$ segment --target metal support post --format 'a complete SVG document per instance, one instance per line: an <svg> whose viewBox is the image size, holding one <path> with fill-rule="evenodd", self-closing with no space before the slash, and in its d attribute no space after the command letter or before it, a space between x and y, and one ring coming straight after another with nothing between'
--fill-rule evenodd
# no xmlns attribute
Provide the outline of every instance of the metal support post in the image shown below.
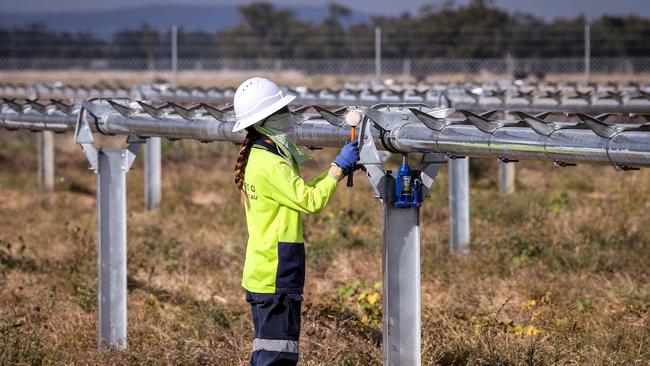
<svg viewBox="0 0 650 366"><path fill-rule="evenodd" d="M54 189L54 152L53 131L42 131L37 134L37 138L39 151L39 158L38 162L39 174L39 186L41 191L44 195L45 202L48 203L51 201L51 195Z"/></svg>
<svg viewBox="0 0 650 366"><path fill-rule="evenodd" d="M449 176L449 185L448 189L449 195L450 219L450 227L451 231L450 238L450 251L469 252L470 234L470 206L469 183L469 158L450 159L448 164Z"/></svg>
<svg viewBox="0 0 650 366"><path fill-rule="evenodd" d="M585 67L585 82L590 84L591 78L591 67L590 63L591 51L591 44L590 27L590 23L588 20L585 24L584 34L585 48L585 61L584 59Z"/></svg>
<svg viewBox="0 0 650 366"><path fill-rule="evenodd" d="M386 199L382 201L383 208L382 212L383 234L382 253L384 296L383 346L385 365L420 365L421 349L420 257L419 208L397 208L392 204L391 193L395 188L395 179L387 174L386 185Z"/></svg>
<svg viewBox="0 0 650 366"><path fill-rule="evenodd" d="M121 351L127 347L127 250L126 175L133 163L143 141L131 135L127 140L129 148L95 148L90 127L83 110L79 114L75 135L75 142L80 144L92 168L97 175L98 227L98 311L99 348L109 348Z"/></svg>
<svg viewBox="0 0 650 366"><path fill-rule="evenodd" d="M97 182L98 216L98 233L99 239L98 246L99 320L99 344L100 348L105 346L117 349L124 349L127 345L127 273L126 200L126 158L124 149L99 149L97 153L98 157Z"/></svg>
<svg viewBox="0 0 650 366"><path fill-rule="evenodd" d="M171 29L171 72L172 76L171 81L171 87L177 87L177 35L178 31L177 26L172 26Z"/></svg>
<svg viewBox="0 0 650 366"><path fill-rule="evenodd" d="M365 167L375 194L382 201L382 225L383 229L382 252L383 298L383 349L385 365L421 365L421 312L420 289L420 250L419 207L398 208L395 204L395 179L390 171L383 171L383 162L374 144L370 128L364 125L361 134L361 162ZM444 160L437 155L427 154L423 160L423 165L420 177L422 181L422 198L428 196L428 191Z"/></svg>
<svg viewBox="0 0 650 366"><path fill-rule="evenodd" d="M146 211L154 211L159 208L161 200L161 138L157 137L152 137L147 140L146 146L144 166L144 185L145 207Z"/></svg>
<svg viewBox="0 0 650 366"><path fill-rule="evenodd" d="M381 27L377 26L375 28L375 78L377 83L382 83L381 57Z"/></svg>
<svg viewBox="0 0 650 366"><path fill-rule="evenodd" d="M510 194L514 193L515 189L515 166L514 162L510 162L499 159L497 161L498 166L499 192L502 194ZM513 121L513 115L506 110L499 112L500 120L507 121Z"/></svg>
<svg viewBox="0 0 650 366"><path fill-rule="evenodd" d="M497 160L498 165L499 185L499 192L502 194L510 194L514 193L515 189L515 164L510 162L505 162L501 160Z"/></svg>

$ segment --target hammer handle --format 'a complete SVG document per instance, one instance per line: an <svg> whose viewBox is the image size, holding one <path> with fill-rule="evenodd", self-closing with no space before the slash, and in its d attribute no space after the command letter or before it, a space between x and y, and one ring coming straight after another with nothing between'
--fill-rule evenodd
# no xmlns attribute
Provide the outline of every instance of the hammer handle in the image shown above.
<svg viewBox="0 0 650 366"><path fill-rule="evenodd" d="M347 178L347 187L353 187L353 179L354 167L352 167L349 172ZM353 125L351 128L351 141L355 141L355 129L356 129Z"/></svg>

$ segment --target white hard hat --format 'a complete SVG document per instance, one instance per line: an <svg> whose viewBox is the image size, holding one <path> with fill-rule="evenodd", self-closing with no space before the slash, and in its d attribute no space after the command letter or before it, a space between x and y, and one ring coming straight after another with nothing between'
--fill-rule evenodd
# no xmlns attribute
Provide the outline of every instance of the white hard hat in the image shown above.
<svg viewBox="0 0 650 366"><path fill-rule="evenodd" d="M262 120L289 104L296 97L291 95L287 95L273 82L267 79L259 77L254 77L243 82L238 88L234 97L234 108L236 117L236 121L233 132L242 130Z"/></svg>

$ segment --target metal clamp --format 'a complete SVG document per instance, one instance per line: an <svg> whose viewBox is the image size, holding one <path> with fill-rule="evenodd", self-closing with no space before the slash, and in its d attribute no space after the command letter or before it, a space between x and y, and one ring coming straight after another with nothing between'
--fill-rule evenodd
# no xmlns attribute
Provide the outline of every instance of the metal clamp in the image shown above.
<svg viewBox="0 0 650 366"><path fill-rule="evenodd" d="M376 147L371 131L371 127L377 129L380 133L382 144L390 151L390 133L394 130L398 130L403 124L420 122L418 117L412 113L412 109L419 110L423 108L433 109L429 106L418 103L406 105L379 104L371 108L363 108L363 112L366 117L362 125L362 131L359 137L360 153L360 164L364 165L376 198L380 198L384 203L395 203L398 199L395 189L387 189L386 181L391 181L390 187L395 187L395 178L390 170L386 171L383 166L384 161ZM448 158L443 154L429 153L423 155L420 170L414 170L409 172L409 183L414 199L410 200L411 204L407 205L402 201L401 207L414 207L419 205L423 199L429 196L429 191L438 172ZM445 109L444 114L449 115L453 110Z"/></svg>

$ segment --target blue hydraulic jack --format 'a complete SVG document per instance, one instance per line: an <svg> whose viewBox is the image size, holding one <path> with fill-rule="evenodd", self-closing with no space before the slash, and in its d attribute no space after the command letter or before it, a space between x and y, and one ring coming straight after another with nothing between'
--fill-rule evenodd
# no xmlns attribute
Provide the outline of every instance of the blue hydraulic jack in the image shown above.
<svg viewBox="0 0 650 366"><path fill-rule="evenodd" d="M397 176L395 178L395 199L394 206L401 208L410 208L419 207L422 205L421 192L422 181L420 175L420 171L411 169L408 164L408 158L407 154L402 154L402 164L397 172Z"/></svg>

